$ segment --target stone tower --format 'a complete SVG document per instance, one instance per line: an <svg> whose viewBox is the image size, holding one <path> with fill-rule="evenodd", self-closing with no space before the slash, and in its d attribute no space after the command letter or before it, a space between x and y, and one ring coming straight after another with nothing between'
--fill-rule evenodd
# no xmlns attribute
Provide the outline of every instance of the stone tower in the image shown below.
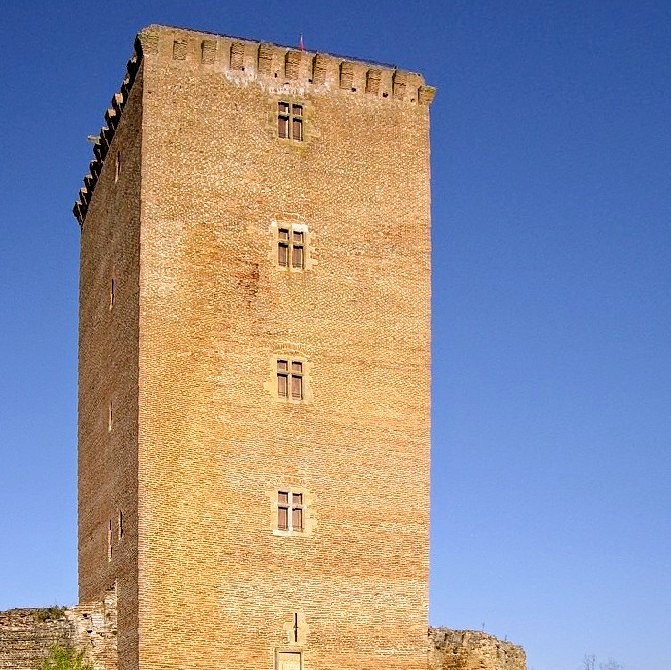
<svg viewBox="0 0 671 670"><path fill-rule="evenodd" d="M97 599L115 585L118 598L119 668L231 670L424 670L427 662L429 495L429 378L430 317L429 108L433 93L420 76L389 66L175 28L151 26L141 31L120 92L114 95L74 212L81 225L79 396L79 589L82 602Z"/></svg>

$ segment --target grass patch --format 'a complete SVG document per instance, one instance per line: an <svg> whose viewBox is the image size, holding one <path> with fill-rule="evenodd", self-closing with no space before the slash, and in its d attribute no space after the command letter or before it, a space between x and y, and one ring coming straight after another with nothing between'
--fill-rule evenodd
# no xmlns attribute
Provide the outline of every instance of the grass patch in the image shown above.
<svg viewBox="0 0 671 670"><path fill-rule="evenodd" d="M66 608L58 606L53 606L51 607L38 609L35 613L35 619L39 622L43 622L62 619L64 616Z"/></svg>
<svg viewBox="0 0 671 670"><path fill-rule="evenodd" d="M80 651L71 646L54 645L50 650L48 655L39 666L39 670L92 670L92 665L85 660L85 651Z"/></svg>

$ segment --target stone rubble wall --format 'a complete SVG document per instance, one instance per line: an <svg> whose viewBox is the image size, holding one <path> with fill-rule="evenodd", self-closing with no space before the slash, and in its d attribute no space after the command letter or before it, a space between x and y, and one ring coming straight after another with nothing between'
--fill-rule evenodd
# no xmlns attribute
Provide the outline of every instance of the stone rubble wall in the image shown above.
<svg viewBox="0 0 671 670"><path fill-rule="evenodd" d="M73 632L71 623L66 617L64 612L58 619L44 618L47 611L42 609L13 609L0 613L0 667L4 670L31 670L37 667L53 645L69 645Z"/></svg>
<svg viewBox="0 0 671 670"><path fill-rule="evenodd" d="M70 646L86 650L88 660L95 670L117 670L116 622L116 595L111 591L102 603L84 604L58 612L52 612L46 609L14 609L0 613L0 670L37 670L53 645ZM428 634L428 670L526 670L526 657L523 648L480 631L456 630L444 628L430 628Z"/></svg>
<svg viewBox="0 0 671 670"><path fill-rule="evenodd" d="M79 605L69 609L51 608L16 609L0 612L0 670L37 670L53 646L75 647L86 651L87 660L95 670L117 670L116 626L116 595L110 591L103 602Z"/></svg>
<svg viewBox="0 0 671 670"><path fill-rule="evenodd" d="M93 604L81 604L66 611L66 615L71 622L72 636L72 644L78 648L86 650L87 657L94 670L117 670L118 666L117 647L117 600L115 591L111 591L106 594L104 601Z"/></svg>
<svg viewBox="0 0 671 670"><path fill-rule="evenodd" d="M526 670L526 656L523 648L480 631L460 630L453 630L445 628L429 628L429 670Z"/></svg>

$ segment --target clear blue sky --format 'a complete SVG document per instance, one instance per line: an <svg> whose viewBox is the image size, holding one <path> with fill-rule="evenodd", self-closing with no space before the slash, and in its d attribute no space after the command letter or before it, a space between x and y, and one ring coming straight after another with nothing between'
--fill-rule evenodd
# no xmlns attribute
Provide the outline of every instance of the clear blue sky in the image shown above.
<svg viewBox="0 0 671 670"><path fill-rule="evenodd" d="M434 283L433 454L431 623L458 628L482 628L525 645L534 670L575 670L586 652L617 659L629 670L671 668L671 169L671 3L588 0L379 2L363 0L296 4L284 2L163 2L4 2L0 116L1 235L0 240L0 608L76 601L76 410L78 227L70 211L92 152L85 136L98 132L108 100L119 85L135 32L147 23L160 22L290 44L303 32L306 48L355 55L421 71L440 90L432 107Z"/></svg>

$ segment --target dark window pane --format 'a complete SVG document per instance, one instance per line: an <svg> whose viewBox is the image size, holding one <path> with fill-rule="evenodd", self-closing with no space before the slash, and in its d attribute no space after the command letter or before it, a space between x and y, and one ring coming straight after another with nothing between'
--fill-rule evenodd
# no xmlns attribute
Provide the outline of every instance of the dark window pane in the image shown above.
<svg viewBox="0 0 671 670"><path fill-rule="evenodd" d="M293 530L297 530L299 531L303 529L303 512L302 508L292 509L292 526Z"/></svg>
<svg viewBox="0 0 671 670"><path fill-rule="evenodd" d="M297 373L302 373L302 363L297 361L293 361L295 362L292 362L292 372Z"/></svg>
<svg viewBox="0 0 671 670"><path fill-rule="evenodd" d="M295 231L293 233L293 241L296 243L301 244L303 243L303 239L304 237L303 232Z"/></svg>
<svg viewBox="0 0 671 670"><path fill-rule="evenodd" d="M288 362L285 360L278 360L277 363L277 367L278 371L288 371Z"/></svg>
<svg viewBox="0 0 671 670"><path fill-rule="evenodd" d="M284 117L280 116L278 119L278 134L280 138L289 138L289 121L288 117Z"/></svg>
<svg viewBox="0 0 671 670"><path fill-rule="evenodd" d="M295 506L302 506L302 502L303 496L301 493L296 493L292 494L292 504Z"/></svg>
<svg viewBox="0 0 671 670"><path fill-rule="evenodd" d="M288 379L286 375L278 374L278 395L283 398L286 398L288 395Z"/></svg>
<svg viewBox="0 0 671 670"><path fill-rule="evenodd" d="M294 116L302 116L302 107L303 106L294 104L292 107L292 111Z"/></svg>
<svg viewBox="0 0 671 670"><path fill-rule="evenodd" d="M278 507L278 530L288 530L288 508Z"/></svg>
<svg viewBox="0 0 671 670"><path fill-rule="evenodd" d="M279 114L284 114L288 115L289 113L289 104L285 102L279 102L278 105L278 110Z"/></svg>
<svg viewBox="0 0 671 670"><path fill-rule="evenodd" d="M294 246L292 250L292 266L296 268L303 268L303 247L299 246Z"/></svg>
<svg viewBox="0 0 671 670"><path fill-rule="evenodd" d="M288 267L288 256L289 258L288 249L288 245L280 243L278 246L278 264L282 267Z"/></svg>
<svg viewBox="0 0 671 670"><path fill-rule="evenodd" d="M303 137L302 132L302 120L299 118L293 118L292 136L294 140L302 141Z"/></svg>
<svg viewBox="0 0 671 670"><path fill-rule="evenodd" d="M303 396L302 383L302 378L294 376L292 377L291 388L292 398L296 400L301 400Z"/></svg>
<svg viewBox="0 0 671 670"><path fill-rule="evenodd" d="M280 228L278 232L278 236L280 240L287 241L289 240L289 230L284 228Z"/></svg>
<svg viewBox="0 0 671 670"><path fill-rule="evenodd" d="M285 492L282 491L278 492L278 502L281 506L283 504L288 505L289 497L289 496L288 492Z"/></svg>

